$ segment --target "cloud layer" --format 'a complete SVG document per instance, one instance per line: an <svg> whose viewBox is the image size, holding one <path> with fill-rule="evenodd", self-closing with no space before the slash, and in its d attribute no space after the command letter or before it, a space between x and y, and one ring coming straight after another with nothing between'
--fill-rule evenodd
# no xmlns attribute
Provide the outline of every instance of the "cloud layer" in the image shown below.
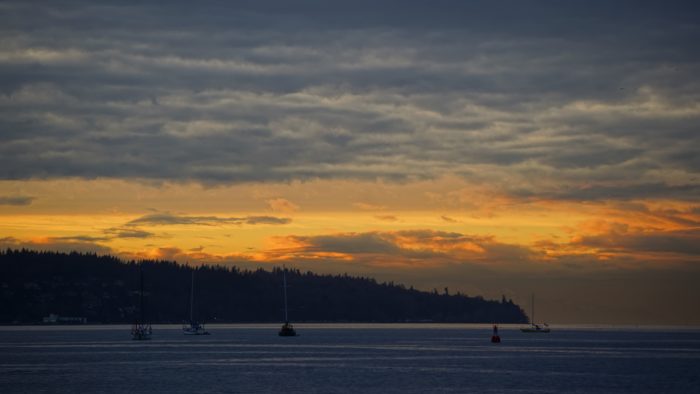
<svg viewBox="0 0 700 394"><path fill-rule="evenodd" d="M433 177L450 172L475 182L492 182L521 195L587 199L636 197L649 190L662 195L688 199L700 196L698 148L700 54L692 48L700 39L696 4L682 1L670 6L599 2L576 4L501 2L447 2L437 5L420 2L360 2L351 6L306 2L212 3L194 10L178 4L161 7L137 4L96 5L78 2L37 7L20 2L4 2L0 19L4 39L0 46L0 130L0 179L47 177L113 177L188 180L210 183L326 178L400 179Z"/></svg>
<svg viewBox="0 0 700 394"><path fill-rule="evenodd" d="M25 206L30 205L35 198L28 196L0 196L0 205L19 206Z"/></svg>
<svg viewBox="0 0 700 394"><path fill-rule="evenodd" d="M278 225L283 224L287 224L291 222L291 218L286 218L271 216L257 216L235 217L199 216L191 216L179 215L168 213L155 213L142 216L126 223L126 226L133 226L146 225L153 226L176 225L218 225L235 224L233 225L248 224L252 225L259 224Z"/></svg>

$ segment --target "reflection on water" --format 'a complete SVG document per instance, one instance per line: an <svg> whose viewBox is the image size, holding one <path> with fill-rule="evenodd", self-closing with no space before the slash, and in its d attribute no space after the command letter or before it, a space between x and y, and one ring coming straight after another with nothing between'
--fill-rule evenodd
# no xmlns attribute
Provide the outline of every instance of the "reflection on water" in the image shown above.
<svg viewBox="0 0 700 394"><path fill-rule="evenodd" d="M211 393L247 393L280 391L290 393L392 392L403 393L448 392L548 393L554 392L608 393L621 392L691 392L700 387L700 330L686 328L568 327L545 334L521 334L516 327L501 327L502 344L490 344L491 326L485 325L297 325L301 336L288 338L277 336L277 325L210 325L211 336L183 336L179 326L155 326L153 339L148 342L131 341L128 326L0 327L0 390L4 393L34 392L177 393L204 391Z"/></svg>

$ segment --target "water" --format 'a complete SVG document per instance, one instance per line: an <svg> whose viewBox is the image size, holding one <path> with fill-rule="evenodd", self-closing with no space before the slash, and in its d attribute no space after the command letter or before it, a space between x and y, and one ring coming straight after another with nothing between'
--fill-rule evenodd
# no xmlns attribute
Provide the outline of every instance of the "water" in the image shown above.
<svg viewBox="0 0 700 394"><path fill-rule="evenodd" d="M299 337L285 338L276 336L277 326L230 325L208 327L211 336L184 336L176 326L155 326L152 341L131 341L128 326L56 327L0 327L0 393L263 393L424 393L428 392L525 393L579 392L584 393L677 393L700 392L700 330L673 328L638 329L630 328L555 328L551 334L523 334L514 327L501 327L502 344L490 344L491 327L472 325L299 325Z"/></svg>

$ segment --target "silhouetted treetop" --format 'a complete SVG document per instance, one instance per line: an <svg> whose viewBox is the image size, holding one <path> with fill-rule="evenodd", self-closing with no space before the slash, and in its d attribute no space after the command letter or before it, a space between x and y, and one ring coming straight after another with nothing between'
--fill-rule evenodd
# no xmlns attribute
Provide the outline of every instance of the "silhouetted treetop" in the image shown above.
<svg viewBox="0 0 700 394"><path fill-rule="evenodd" d="M124 261L112 256L101 256L91 253L63 253L8 249L0 254L0 323L36 323L49 314L85 317L92 323L125 323L133 321L137 314L140 268L144 276L145 315L152 322L180 322L188 318L192 270L195 277L195 313L197 320L209 322L278 322L283 318L282 269L277 267L270 270L243 270L236 267L212 266L191 266L160 260ZM470 297L457 293L452 295L446 287L443 293L419 291L401 284L379 283L373 278L350 276L346 274L320 275L295 269L287 269L287 281L289 285L289 313L291 321L344 322L403 322L412 321L525 323L528 319L520 307L504 297L498 301L484 300L481 296Z"/></svg>

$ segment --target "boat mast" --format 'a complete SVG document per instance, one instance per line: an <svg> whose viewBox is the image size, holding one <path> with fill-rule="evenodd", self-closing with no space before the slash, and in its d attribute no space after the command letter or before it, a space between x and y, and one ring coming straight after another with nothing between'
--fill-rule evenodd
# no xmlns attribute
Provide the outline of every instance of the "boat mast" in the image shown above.
<svg viewBox="0 0 700 394"><path fill-rule="evenodd" d="M531 313L532 319L531 324L535 325L535 298L534 293L530 296L532 297L531 304L531 309L532 309Z"/></svg>
<svg viewBox="0 0 700 394"><path fill-rule="evenodd" d="M194 320L193 319L193 307L194 287L194 268L191 273L191 285L190 304L190 320L191 324Z"/></svg>
<svg viewBox="0 0 700 394"><path fill-rule="evenodd" d="M288 322L288 318L287 301L287 294L286 275L286 267L283 266L283 278L284 298L284 303L285 319L285 323Z"/></svg>
<svg viewBox="0 0 700 394"><path fill-rule="evenodd" d="M140 321L143 325L144 319L144 308L143 295L144 289L143 282L144 284L143 277L143 269L141 265L140 266L140 306L139 310L140 314Z"/></svg>

